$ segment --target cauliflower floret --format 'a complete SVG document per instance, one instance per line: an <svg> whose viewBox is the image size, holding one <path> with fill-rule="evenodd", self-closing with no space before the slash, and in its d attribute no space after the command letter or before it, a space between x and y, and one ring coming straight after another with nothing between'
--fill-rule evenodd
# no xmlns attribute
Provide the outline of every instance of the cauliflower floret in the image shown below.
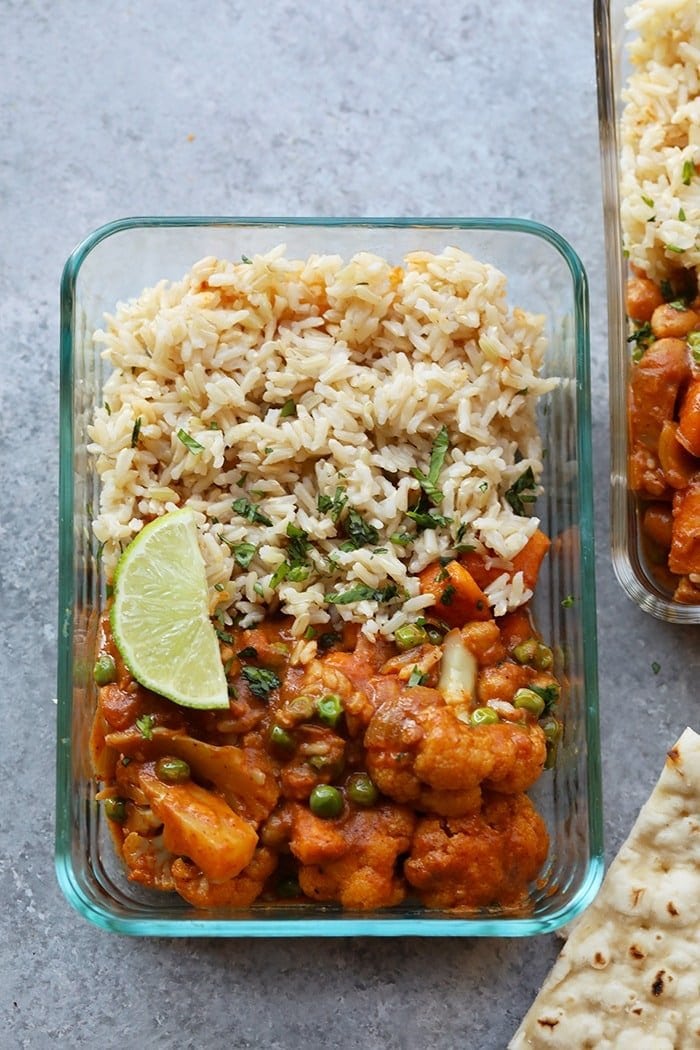
<svg viewBox="0 0 700 1050"><path fill-rule="evenodd" d="M405 876L427 907L443 909L487 907L493 905L524 907L527 900L527 885L537 874L545 861L548 849L548 834L544 823L526 795L507 796L486 792L481 812L458 818L427 817L420 820L413 841L411 855L404 865Z"/></svg>
<svg viewBox="0 0 700 1050"><path fill-rule="evenodd" d="M406 809L389 803L366 810L350 811L343 820L329 821L318 818L304 807L295 805L293 809L293 829L290 844L291 851L300 860L299 883L306 896L319 901L337 901L350 910L372 910L398 904L405 897L405 882L396 872L397 857L408 850L415 822L414 815Z"/></svg>
<svg viewBox="0 0 700 1050"><path fill-rule="evenodd" d="M365 736L368 771L379 789L397 802L410 803L418 808L448 816L457 816L479 809L482 785L507 793L521 793L540 776L546 756L545 736L539 726L502 723L473 727L462 723L436 690L415 687L400 694L397 700L383 703L373 716Z"/></svg>
<svg viewBox="0 0 700 1050"><path fill-rule="evenodd" d="M254 733L245 739L244 746L215 746L179 731L175 732L166 728L155 727L147 741L134 727L127 731L111 733L105 739L109 747L120 754L141 762L165 756L174 756L187 761L195 778L205 783L213 783L230 807L244 819L256 822L264 820L275 807L279 794L274 768L258 737ZM126 774L118 766L118 777L138 787L138 770L142 767L132 761Z"/></svg>
<svg viewBox="0 0 700 1050"><path fill-rule="evenodd" d="M165 784L155 774L149 765L144 765L139 774L139 781L154 813L163 823L163 843L174 855L189 856L212 881L222 881L236 877L250 862L257 846L258 837L253 827L231 809L224 799L192 782Z"/></svg>
<svg viewBox="0 0 700 1050"><path fill-rule="evenodd" d="M121 849L122 855L128 870L128 879L148 887L168 892L174 890L175 886L171 870L173 854L165 845L162 834L155 836L144 836L131 831L124 839Z"/></svg>
<svg viewBox="0 0 700 1050"><path fill-rule="evenodd" d="M243 908L250 906L261 893L265 883L277 866L277 858L273 852L265 848L258 848L246 868L236 877L220 882L215 882L209 879L190 861L180 857L173 862L171 870L174 887L181 896L195 907L203 909L220 907Z"/></svg>

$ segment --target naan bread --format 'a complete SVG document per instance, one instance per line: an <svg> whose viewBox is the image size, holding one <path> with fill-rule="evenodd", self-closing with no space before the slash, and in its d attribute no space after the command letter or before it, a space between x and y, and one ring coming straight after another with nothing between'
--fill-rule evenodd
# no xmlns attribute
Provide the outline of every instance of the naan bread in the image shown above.
<svg viewBox="0 0 700 1050"><path fill-rule="evenodd" d="M606 876L597 898L577 923L537 997L507 1049L554 1048L580 1050L691 1050L700 1046L700 736L687 728L667 757L662 775Z"/></svg>

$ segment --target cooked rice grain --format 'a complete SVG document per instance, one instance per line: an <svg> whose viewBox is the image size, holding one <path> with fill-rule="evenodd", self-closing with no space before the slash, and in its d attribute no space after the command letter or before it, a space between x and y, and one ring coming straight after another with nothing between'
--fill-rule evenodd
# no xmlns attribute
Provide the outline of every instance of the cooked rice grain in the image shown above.
<svg viewBox="0 0 700 1050"><path fill-rule="evenodd" d="M366 634L388 633L420 615L432 599L421 594L416 572L465 541L509 564L538 526L538 518L515 515L504 494L528 467L541 477L541 446L535 416L536 400L557 382L539 375L544 355L543 319L507 307L505 276L454 247L439 255L411 252L401 268L365 252L345 263L335 255L288 261L281 246L245 264L204 258L179 283L160 283L131 302L121 304L95 337L112 369L88 436L101 480L100 512L93 526L109 577L121 550L151 518L188 504L196 513L210 589L210 606L224 624L236 616L248 627L277 607L294 618L294 633L344 620L360 621ZM452 520L447 526L420 532L406 514L422 492L411 470L428 472L432 443L444 425L450 441L439 481L444 497L434 511ZM319 495L333 498L338 492L379 534L359 550L343 551L344 529L318 508ZM287 556L289 524L309 534L308 578L269 587L273 574ZM488 592L496 615L530 598L520 574L499 578ZM395 584L398 594L386 601L367 598L351 604L330 605L325 598L359 584L377 591ZM231 505L245 497L272 523L251 522ZM235 559L237 544L254 544L255 554L243 567ZM407 547L390 542L396 533L415 536Z"/></svg>
<svg viewBox="0 0 700 1050"><path fill-rule="evenodd" d="M696 0L640 0L627 10L627 28L635 34L628 51L633 70L623 91L624 108L621 121L621 217L624 247L632 263L658 282L679 266L688 269L700 266L700 3Z"/></svg>

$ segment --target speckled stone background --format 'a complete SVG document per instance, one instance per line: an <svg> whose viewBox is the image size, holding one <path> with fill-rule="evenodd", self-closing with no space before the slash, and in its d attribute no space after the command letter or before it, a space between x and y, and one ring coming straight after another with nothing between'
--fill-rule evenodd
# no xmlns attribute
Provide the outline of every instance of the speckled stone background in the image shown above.
<svg viewBox="0 0 700 1050"><path fill-rule="evenodd" d="M601 701L607 855L618 848L660 770L665 751L686 724L698 725L698 630L665 626L640 613L623 595L611 572L608 534L608 421L603 238L591 3L586 0L494 0L282 2L109 3L105 0L1 0L0 5L0 404L2 425L0 601L2 814L0 825L0 1045L4 1048L322 1048L503 1050L559 950L555 935L532 940L146 941L101 933L72 911L58 889L53 870L57 537L58 285L63 262L76 243L98 225L129 214L294 215L521 215L553 225L576 247L590 276Z"/></svg>

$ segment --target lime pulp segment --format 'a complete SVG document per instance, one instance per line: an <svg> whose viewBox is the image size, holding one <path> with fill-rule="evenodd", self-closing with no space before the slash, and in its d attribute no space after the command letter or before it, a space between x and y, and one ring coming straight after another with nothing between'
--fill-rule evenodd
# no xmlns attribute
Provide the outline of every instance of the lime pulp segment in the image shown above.
<svg viewBox="0 0 700 1050"><path fill-rule="evenodd" d="M226 679L215 631L208 614L208 598L205 565L198 543L194 515L189 509L167 513L145 526L120 557L115 574L113 602L110 615L114 639L130 672L142 685L183 706L204 709L225 708L229 705Z"/></svg>

